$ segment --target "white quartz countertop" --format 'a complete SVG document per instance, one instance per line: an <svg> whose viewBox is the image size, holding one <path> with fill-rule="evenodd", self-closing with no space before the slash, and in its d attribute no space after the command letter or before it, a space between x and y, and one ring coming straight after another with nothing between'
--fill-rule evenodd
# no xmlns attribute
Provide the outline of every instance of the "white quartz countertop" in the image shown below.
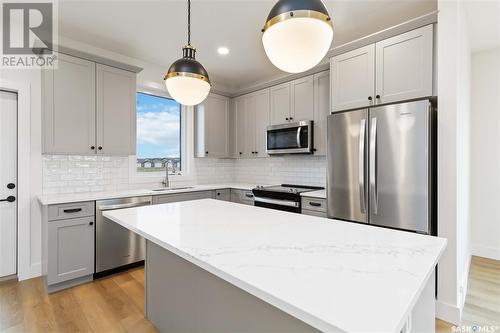
<svg viewBox="0 0 500 333"><path fill-rule="evenodd" d="M230 188L235 189L250 190L257 186L257 184L248 184L230 183L228 184L219 184L197 185L186 185L187 188L164 191L154 191L151 189L146 189L128 190L109 192L89 192L79 193L57 194L53 194L43 195L38 197L39 201L42 205L60 204L67 203L100 200L118 198L122 198L138 196L163 195L183 193Z"/></svg>
<svg viewBox="0 0 500 333"><path fill-rule="evenodd" d="M314 198L325 199L326 199L326 190L315 190L317 191L305 192L301 193L301 196Z"/></svg>
<svg viewBox="0 0 500 333"><path fill-rule="evenodd" d="M137 233L156 244L322 331L373 332L399 332L430 277L446 245L446 239L346 222L209 199L191 201L104 212L104 216Z"/></svg>

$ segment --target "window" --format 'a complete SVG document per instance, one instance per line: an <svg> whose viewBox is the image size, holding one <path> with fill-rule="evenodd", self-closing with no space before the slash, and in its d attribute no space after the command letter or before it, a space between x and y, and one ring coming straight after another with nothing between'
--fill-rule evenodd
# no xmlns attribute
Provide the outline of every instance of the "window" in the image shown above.
<svg viewBox="0 0 500 333"><path fill-rule="evenodd" d="M165 171L165 167L168 163L169 170L181 171L181 116L182 114L181 105L174 100L164 97L137 92L137 172L143 174L151 172L156 172Z"/></svg>

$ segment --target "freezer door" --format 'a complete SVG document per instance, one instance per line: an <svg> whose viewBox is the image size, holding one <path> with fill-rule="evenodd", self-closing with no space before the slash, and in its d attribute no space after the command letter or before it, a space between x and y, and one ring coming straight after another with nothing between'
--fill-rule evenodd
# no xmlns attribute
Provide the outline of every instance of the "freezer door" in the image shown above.
<svg viewBox="0 0 500 333"><path fill-rule="evenodd" d="M369 110L369 178L370 224L426 233L430 233L429 202L429 178L430 106L429 101L418 101L388 106L373 108Z"/></svg>
<svg viewBox="0 0 500 333"><path fill-rule="evenodd" d="M368 206L367 187L367 140L368 109L333 114L328 117L327 132L327 145L328 149L327 156L328 165L327 170L327 196L328 200L327 209L327 217L366 223Z"/></svg>

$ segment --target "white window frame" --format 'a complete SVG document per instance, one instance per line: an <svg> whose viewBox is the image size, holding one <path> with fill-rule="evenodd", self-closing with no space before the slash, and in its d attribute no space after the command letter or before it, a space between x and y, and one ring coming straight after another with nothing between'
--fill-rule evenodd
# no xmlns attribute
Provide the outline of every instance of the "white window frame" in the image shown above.
<svg viewBox="0 0 500 333"><path fill-rule="evenodd" d="M181 171L174 175L169 173L169 177L172 182L191 181L192 177L191 167L193 164L193 120L193 108L181 105ZM142 173L137 171L137 156L132 154L129 158L129 183L146 183L161 182L165 177L165 172L146 172ZM139 86L136 92L146 94L172 99L172 98L167 91L149 87Z"/></svg>

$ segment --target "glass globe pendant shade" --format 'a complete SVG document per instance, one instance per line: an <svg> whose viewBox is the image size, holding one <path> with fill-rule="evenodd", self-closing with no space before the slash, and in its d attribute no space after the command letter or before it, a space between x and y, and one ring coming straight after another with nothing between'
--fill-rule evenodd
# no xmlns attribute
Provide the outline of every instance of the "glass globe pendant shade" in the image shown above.
<svg viewBox="0 0 500 333"><path fill-rule="evenodd" d="M195 60L195 49L189 45L183 48L183 58L179 59L172 64L164 78L165 80L166 87L171 97L181 104L183 105L190 106L200 104L208 95L211 88L211 84L206 70L199 62Z"/></svg>
<svg viewBox="0 0 500 333"><path fill-rule="evenodd" d="M331 20L326 8L320 0L280 0L273 8L270 13L267 21L263 30L262 42L266 53L271 62L277 67L285 72L294 73L303 72L314 67L324 58L330 47L333 37L333 30Z"/></svg>

